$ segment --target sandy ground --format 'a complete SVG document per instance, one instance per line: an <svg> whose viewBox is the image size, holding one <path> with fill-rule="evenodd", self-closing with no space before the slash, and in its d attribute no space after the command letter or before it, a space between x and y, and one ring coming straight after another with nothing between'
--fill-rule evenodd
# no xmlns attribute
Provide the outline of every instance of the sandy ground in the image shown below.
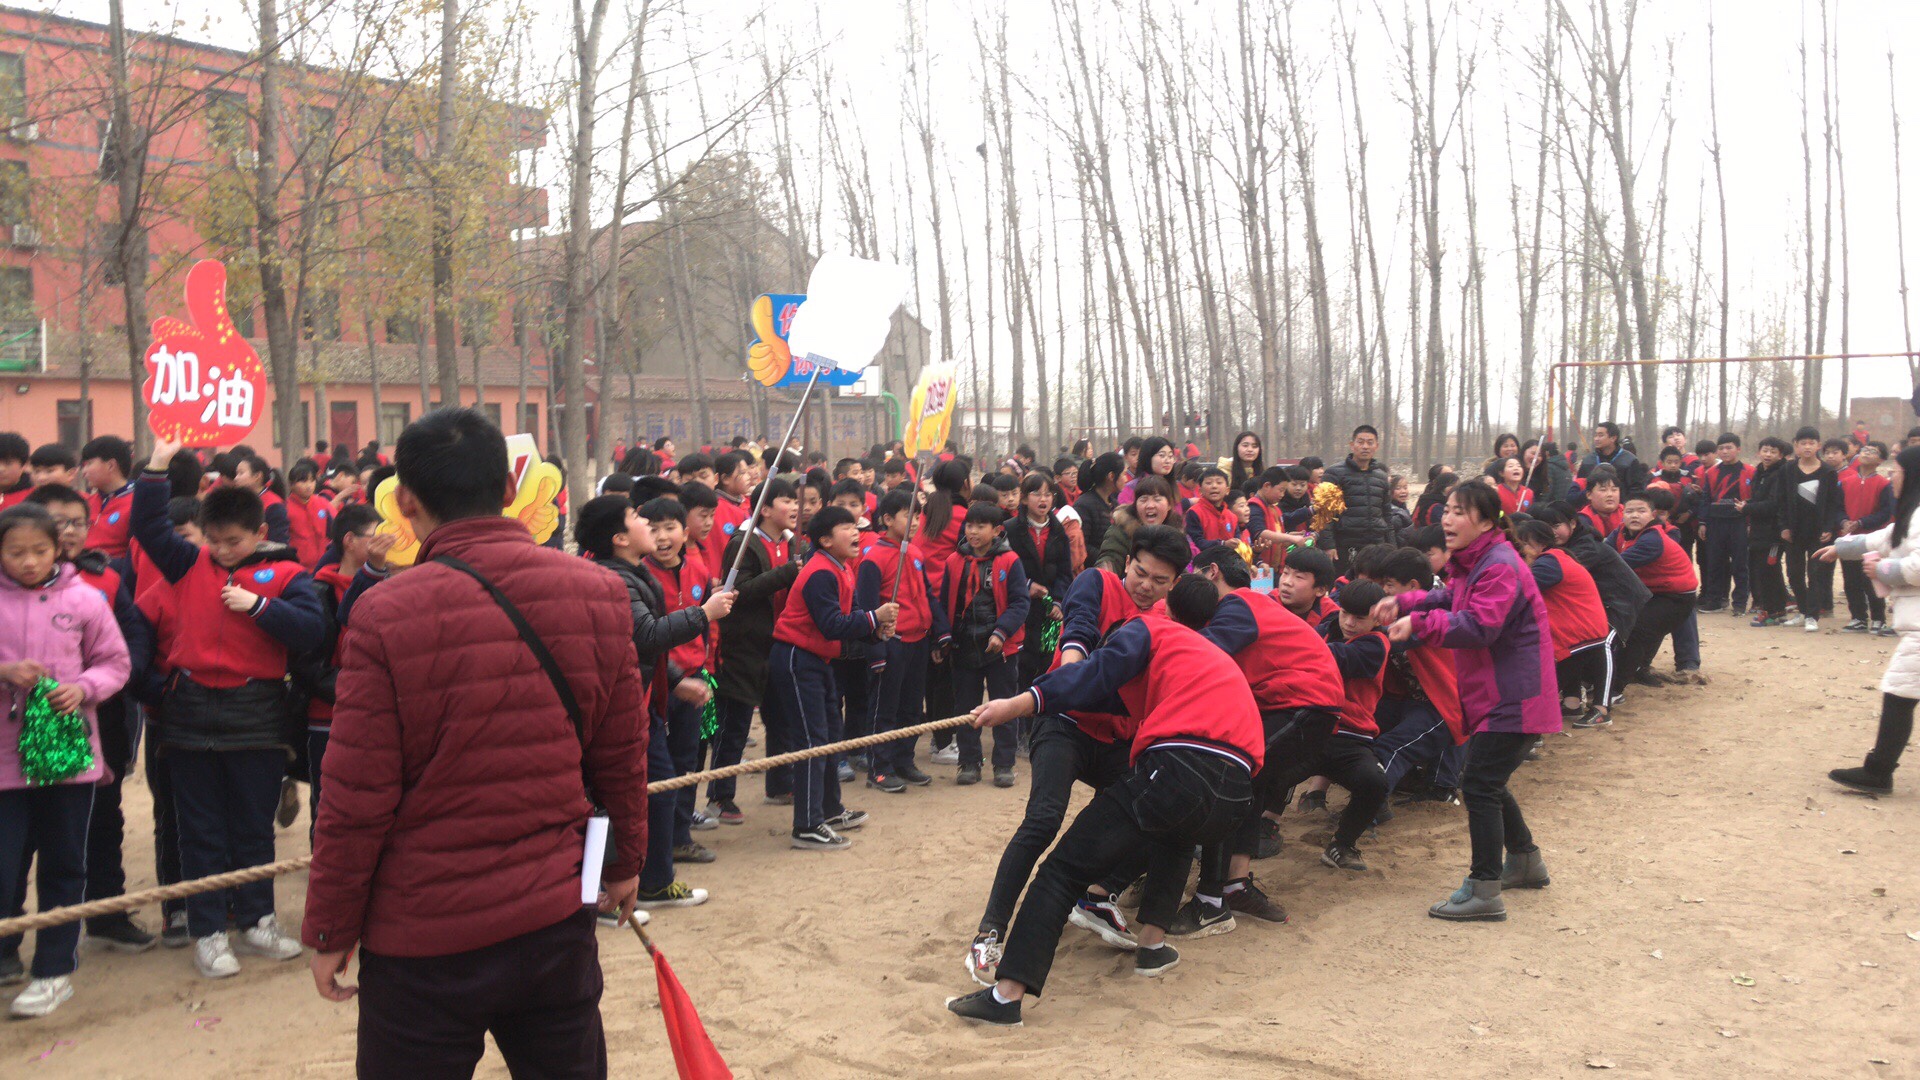
<svg viewBox="0 0 1920 1080"><path fill-rule="evenodd" d="M1286 850L1255 872L1293 914L1286 926L1255 924L1184 946L1182 966L1159 981L1134 978L1124 956L1069 928L1047 995L1019 1030L976 1030L944 1012L943 998L972 988L960 963L1002 843L1019 816L1025 789L955 788L950 767L934 767L935 786L895 797L861 789L851 801L874 814L850 853L826 855L787 851L781 810L760 806L758 781L742 786L748 824L701 835L722 857L681 875L715 894L704 908L658 913L652 928L699 1006L714 1039L740 1077L1009 1076L1264 1076L1920 1076L1915 973L1920 964L1920 803L1911 790L1882 801L1842 793L1823 778L1828 767L1856 762L1870 740L1887 640L1749 627L1715 615L1702 626L1711 687L1634 691L1612 729L1550 737L1545 761L1524 767L1514 783L1555 877L1551 889L1509 897L1509 922L1460 926L1430 920L1423 911L1464 875L1467 841L1459 810L1406 808L1365 847L1372 870L1358 876L1325 869L1303 837L1327 824L1289 816ZM332 1006L315 996L304 964L246 960L242 975L218 984L198 978L183 950L122 957L86 947L74 999L49 1020L0 1025L0 1074L15 1076L344 1076L352 1074L356 1006ZM602 932L606 1022L615 1076L672 1077L651 971L638 942L626 930ZM134 886L151 883L145 787L130 786ZM298 923L304 878L291 877L278 889L283 920ZM305 822L281 834L283 856L305 850ZM481 1075L505 1075L491 1050Z"/></svg>

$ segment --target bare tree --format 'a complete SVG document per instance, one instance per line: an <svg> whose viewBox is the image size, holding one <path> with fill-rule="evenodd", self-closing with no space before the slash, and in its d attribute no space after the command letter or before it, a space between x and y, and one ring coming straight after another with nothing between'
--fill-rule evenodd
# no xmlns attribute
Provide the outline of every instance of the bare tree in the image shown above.
<svg viewBox="0 0 1920 1080"><path fill-rule="evenodd" d="M1914 343L1908 292L1904 238L1904 222L1900 159L1900 122L1893 52L1889 50L1887 55L1892 131L1892 149L1894 176L1894 193L1896 244L1899 267L1899 293L1904 339L1910 373L1916 382L1920 382L1920 358L1913 355Z"/></svg>
<svg viewBox="0 0 1920 1080"><path fill-rule="evenodd" d="M609 0L594 0L590 14L575 0L572 13L572 45L575 86L572 147L569 170L569 210L563 250L563 284L565 295L561 348L554 364L566 404L560 424L563 459L568 463L569 498L576 507L591 497L594 473L588 451L585 409L584 338L589 305L592 297L591 237L591 193L601 46Z"/></svg>

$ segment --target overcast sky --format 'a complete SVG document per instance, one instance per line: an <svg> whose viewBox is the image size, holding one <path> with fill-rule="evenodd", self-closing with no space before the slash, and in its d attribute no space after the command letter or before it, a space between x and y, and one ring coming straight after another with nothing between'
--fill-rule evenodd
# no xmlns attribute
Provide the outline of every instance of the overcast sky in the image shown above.
<svg viewBox="0 0 1920 1080"><path fill-rule="evenodd" d="M1819 5L1791 0L1660 0L1643 4L1634 56L1641 206L1650 209L1665 126L1657 111L1672 46L1674 132L1669 187L1667 278L1686 286L1699 248L1710 276L1718 272L1719 245L1708 143L1707 22L1715 16L1719 104L1732 250L1735 354L1744 352L1747 314L1786 305L1797 350L1802 216L1800 44L1804 22L1811 48L1816 198L1820 198ZM662 64L681 59L691 43L703 53L697 86L676 68L670 120L692 123L698 91L710 112L758 85L757 63L748 59L753 41L769 34L798 53L820 48L805 81L830 68L838 90L828 104L843 131L861 133L872 163L884 245L908 255L903 172L912 169L915 196L925 197L922 165L903 156L901 89L905 76L904 25L900 0L839 0L827 4L780 4L746 28L754 7L697 3L696 21L658 44ZM1919 177L1920 4L1836 3L1841 61L1836 77L1845 160L1852 298L1850 345L1857 352L1905 348L1899 299L1887 53L1898 66L1906 171ZM1489 332L1503 364L1518 354L1507 177L1509 153L1531 197L1537 84L1519 54L1537 42L1544 8L1538 3L1463 3L1458 18L1459 39L1479 54L1471 111L1478 175L1479 231L1487 255ZM1388 307L1402 311L1391 332L1404 344L1407 108L1394 92L1399 73L1375 3L1354 1L1343 9L1359 33L1376 231L1389 283ZM979 63L971 24L977 14L997 19L996 0L926 0L944 165L957 171L960 227L981 229ZM1316 169L1337 297L1348 288L1344 154L1350 149L1335 83L1345 80L1331 4L1301 3L1294 32L1318 130ZM1030 227L1038 233L1055 213L1037 206L1049 135L1040 117L1066 117L1051 4L1008 4L1022 158ZM126 0L134 26L178 23L187 35L243 49L253 44L249 5L236 0ZM1152 9L1163 26L1182 18L1199 50L1233 49L1231 0L1160 0ZM1455 135L1442 183L1448 232L1447 322L1455 320L1466 243ZM539 0L530 53L553 64L568 48L565 0ZM1853 393L1908 393L1906 365L1893 360L1856 363ZM795 149L811 186L822 164L814 118L795 119ZM1113 18L1137 19L1137 5L1082 0L1094 31L1115 34ZM1834 296L1827 350L1839 350L1839 221L1835 210ZM106 0L62 0L44 7L104 21ZM923 296L932 297L930 237L923 223L917 228ZM1077 250L1079 225L1073 206L1057 206L1064 248ZM557 127L542 165L551 187L565 136ZM1906 212L1920 217L1920 183L1909 178ZM1825 401L1837 404L1838 365L1829 365ZM802 282L765 282L768 292L796 289ZM770 129L760 122L751 139L764 148ZM1704 184L1705 231L1695 237ZM1078 286L1070 269L1066 288L1077 307ZM607 81L618 93L624 58ZM1920 238L1920 226L1908 221L1909 248ZM1396 20L1401 0L1379 0ZM1065 158L1053 166L1067 193ZM1583 25L1585 4L1566 0Z"/></svg>

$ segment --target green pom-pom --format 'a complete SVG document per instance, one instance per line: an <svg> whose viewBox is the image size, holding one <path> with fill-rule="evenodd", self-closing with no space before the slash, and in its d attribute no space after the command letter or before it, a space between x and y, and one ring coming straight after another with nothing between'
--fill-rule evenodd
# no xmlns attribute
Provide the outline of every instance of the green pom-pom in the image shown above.
<svg viewBox="0 0 1920 1080"><path fill-rule="evenodd" d="M717 732L719 727L717 699L717 680L711 672L703 671L702 674L709 689L709 697L702 709L700 727L701 740L711 740Z"/></svg>
<svg viewBox="0 0 1920 1080"><path fill-rule="evenodd" d="M91 768L94 763L87 722L79 711L62 713L55 710L47 696L60 685L52 678L42 678L29 694L18 745L22 776L35 787L62 783Z"/></svg>

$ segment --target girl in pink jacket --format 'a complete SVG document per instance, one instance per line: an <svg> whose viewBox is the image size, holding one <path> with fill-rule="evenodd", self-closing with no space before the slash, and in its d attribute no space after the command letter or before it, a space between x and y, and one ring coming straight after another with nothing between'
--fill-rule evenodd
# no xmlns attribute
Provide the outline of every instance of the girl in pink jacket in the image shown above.
<svg viewBox="0 0 1920 1080"><path fill-rule="evenodd" d="M18 505L0 513L0 714L5 718L0 735L0 898L17 894L30 838L39 853L38 907L41 911L82 902L86 875L86 839L95 783L106 776L94 708L125 685L131 672L128 651L108 602L69 565L58 562L57 526L47 511L38 505ZM44 677L58 682L47 701L59 712L78 710L85 716L92 764L63 782L39 785L24 777L18 745L30 692ZM12 1003L10 1013L17 1018L46 1016L72 995L70 976L76 966L80 924L74 922L36 932L31 983Z"/></svg>

